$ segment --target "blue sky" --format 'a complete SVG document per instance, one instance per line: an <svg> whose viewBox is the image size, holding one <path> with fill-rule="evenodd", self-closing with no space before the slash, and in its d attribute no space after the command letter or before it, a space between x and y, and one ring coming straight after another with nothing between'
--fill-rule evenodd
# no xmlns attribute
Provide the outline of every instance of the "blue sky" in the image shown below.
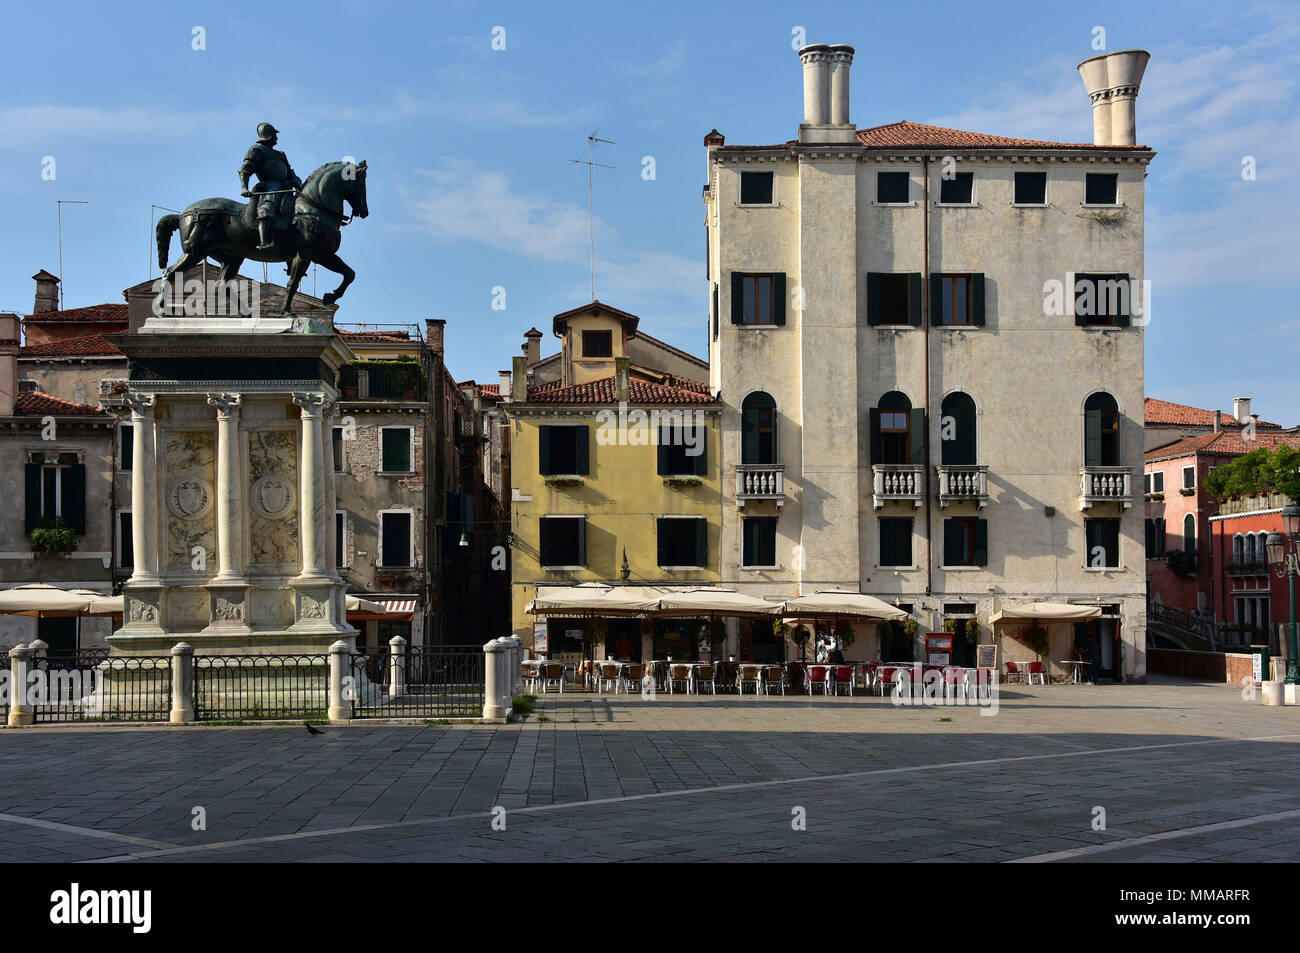
<svg viewBox="0 0 1300 953"><path fill-rule="evenodd" d="M0 197L11 224L0 233L0 310L30 311L35 270L58 268L56 198L90 201L64 210L65 305L120 301L122 289L155 273L150 204L180 208L204 196L237 196L236 169L259 121L274 122L297 172L348 154L368 161L370 217L347 228L341 254L359 273L340 310L340 322L420 322L428 316L448 319L448 363L457 377L491 381L519 350L522 331L589 299L585 168L573 165L593 131L618 144L599 148L596 200L597 297L641 316L644 329L694 353L704 353L707 300L703 254L704 134L716 126L733 143L775 143L793 137L802 112L801 75L791 32L801 26L809 41L854 44L852 119L860 127L906 119L1006 135L1069 141L1091 140L1091 110L1074 65L1092 54L1093 27L1105 27L1107 49L1142 47L1153 53L1138 103L1138 139L1159 151L1147 181L1147 270L1155 299L1145 358L1148 395L1226 409L1234 396L1252 396L1263 419L1300 424L1292 366L1298 351L1300 156L1300 9L1282 4L1153 3L1027 4L995 1L978 5L925 3L824 6L803 3L505 4L279 3L212 3L141 7L92 3L10 5L0 47ZM506 311L491 310L493 287L506 288ZM1244 156L1255 157L1256 179L1240 176ZM505 50L492 50L493 28L504 27ZM46 155L55 159L55 180L41 179ZM193 50L193 28L203 27L206 50ZM645 156L654 157L655 179L641 177ZM321 272L317 292L333 287L333 276Z"/></svg>

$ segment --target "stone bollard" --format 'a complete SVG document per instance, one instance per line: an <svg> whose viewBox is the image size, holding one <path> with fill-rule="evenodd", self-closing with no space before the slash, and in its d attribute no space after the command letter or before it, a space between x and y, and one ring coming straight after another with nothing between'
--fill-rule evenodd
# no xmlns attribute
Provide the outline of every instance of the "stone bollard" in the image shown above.
<svg viewBox="0 0 1300 953"><path fill-rule="evenodd" d="M507 675L505 669L508 649L504 639L494 639L485 644L483 648L485 655L485 677L483 719L492 720L504 720L510 712L511 700L505 690Z"/></svg>
<svg viewBox="0 0 1300 953"><path fill-rule="evenodd" d="M338 640L329 647L328 716L331 722L350 720L352 714L351 701L358 689L355 676L348 671L351 652L346 641ZM348 680L345 684L345 674Z"/></svg>
<svg viewBox="0 0 1300 953"><path fill-rule="evenodd" d="M398 697L406 694L406 673L405 669L406 659L407 641L401 636L394 636L389 643L390 651L388 677L388 696L393 697Z"/></svg>
<svg viewBox="0 0 1300 953"><path fill-rule="evenodd" d="M189 643L179 642L171 648L171 693L170 724L185 724L195 722L194 704L194 649Z"/></svg>
<svg viewBox="0 0 1300 953"><path fill-rule="evenodd" d="M32 650L32 657L33 663L38 659L46 658L47 654L48 644L39 638L31 643L27 646Z"/></svg>
<svg viewBox="0 0 1300 953"><path fill-rule="evenodd" d="M1279 681L1264 681L1261 686L1261 699L1263 704L1269 706L1281 706L1284 702L1284 697L1283 682Z"/></svg>
<svg viewBox="0 0 1300 953"><path fill-rule="evenodd" d="M511 660L509 684L509 694L513 695L522 691L522 667L523 645L522 640L513 634L504 638L511 647Z"/></svg>
<svg viewBox="0 0 1300 953"><path fill-rule="evenodd" d="M28 678L33 650L28 646L20 644L10 649L10 695L8 721L9 727L22 727L34 724L34 709L28 702Z"/></svg>

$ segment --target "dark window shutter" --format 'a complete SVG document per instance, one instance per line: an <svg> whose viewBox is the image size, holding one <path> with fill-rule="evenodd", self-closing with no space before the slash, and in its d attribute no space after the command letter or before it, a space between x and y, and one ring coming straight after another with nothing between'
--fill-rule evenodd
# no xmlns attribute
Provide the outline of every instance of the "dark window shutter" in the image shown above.
<svg viewBox="0 0 1300 953"><path fill-rule="evenodd" d="M577 471L577 475L588 475L590 466L589 461L589 426L584 425L573 428L575 430Z"/></svg>
<svg viewBox="0 0 1300 953"><path fill-rule="evenodd" d="M922 300L923 296L922 277L921 273L908 273L908 320L910 325L919 327L922 323Z"/></svg>
<svg viewBox="0 0 1300 953"><path fill-rule="evenodd" d="M1116 326L1127 327L1131 325L1131 311L1132 307L1131 292L1128 274L1118 274L1115 279L1123 283L1118 295L1118 312L1115 318Z"/></svg>
<svg viewBox="0 0 1300 953"><path fill-rule="evenodd" d="M1162 555L1166 550L1166 521L1162 518L1158 520L1157 533L1157 552Z"/></svg>
<svg viewBox="0 0 1300 953"><path fill-rule="evenodd" d="M25 533L29 533L40 525L41 514L40 498L41 494L41 464L28 462L25 466Z"/></svg>
<svg viewBox="0 0 1300 953"><path fill-rule="evenodd" d="M539 428L539 470L542 475L550 475L552 471L552 428L544 425Z"/></svg>
<svg viewBox="0 0 1300 953"><path fill-rule="evenodd" d="M896 540L899 552L899 565L913 566L912 541L913 520L909 519L900 519L897 526Z"/></svg>
<svg viewBox="0 0 1300 953"><path fill-rule="evenodd" d="M882 519L878 521L879 533L879 561L881 566L901 565L896 560L897 547L896 530L896 522L892 519Z"/></svg>
<svg viewBox="0 0 1300 953"><path fill-rule="evenodd" d="M1085 519L1085 545L1086 549L1085 558L1085 564L1089 567L1093 567L1093 550L1098 544L1098 520L1094 519Z"/></svg>
<svg viewBox="0 0 1300 953"><path fill-rule="evenodd" d="M120 427L119 438L121 447L120 456L121 463L120 470L127 471L133 469L134 429L134 424L125 424Z"/></svg>
<svg viewBox="0 0 1300 953"><path fill-rule="evenodd" d="M718 312L719 304L719 288L717 283L714 283L712 289L712 337L715 342L718 338L720 317Z"/></svg>
<svg viewBox="0 0 1300 953"><path fill-rule="evenodd" d="M925 410L917 408L909 411L910 427L909 441L910 445L910 462L915 465L923 465L925 461Z"/></svg>
<svg viewBox="0 0 1300 953"><path fill-rule="evenodd" d="M1065 293L1074 303L1074 322L1076 326L1087 326L1087 315L1080 312L1078 305L1079 294L1076 288L1080 278L1076 273L1068 273L1073 283L1065 289Z"/></svg>
<svg viewBox="0 0 1300 953"><path fill-rule="evenodd" d="M743 287L744 273L732 271L731 276L731 324L743 324Z"/></svg>
<svg viewBox="0 0 1300 953"><path fill-rule="evenodd" d="M707 460L708 452L707 429L703 424L695 426L695 435L699 452L693 459L694 469L694 475L704 477L707 473Z"/></svg>
<svg viewBox="0 0 1300 953"><path fill-rule="evenodd" d="M880 408L869 408L869 453L871 462L875 463L883 459L881 445Z"/></svg>
<svg viewBox="0 0 1300 953"><path fill-rule="evenodd" d="M773 311L772 318L774 324L781 326L786 324L785 312L786 306L786 273L776 273L773 277L772 306Z"/></svg>
<svg viewBox="0 0 1300 953"><path fill-rule="evenodd" d="M586 545L586 517L581 517L576 520L578 525L577 530L577 546L578 560L577 565L586 566L587 562Z"/></svg>
<svg viewBox="0 0 1300 953"><path fill-rule="evenodd" d="M702 566L708 566L707 547L707 521L702 518L696 519L696 530L695 545L696 559L693 565Z"/></svg>
<svg viewBox="0 0 1300 953"><path fill-rule="evenodd" d="M988 562L988 524L986 519L976 519L974 525L975 532L974 547L974 564L978 566L985 566Z"/></svg>
<svg viewBox="0 0 1300 953"><path fill-rule="evenodd" d="M84 535L86 531L86 468L84 464L73 464L63 469L61 491L61 507L64 521L77 535Z"/></svg>
<svg viewBox="0 0 1300 953"><path fill-rule="evenodd" d="M1105 535L1103 544L1107 553L1107 565L1112 566L1119 566L1118 554L1119 546L1119 537L1120 519L1109 519L1105 521L1104 528Z"/></svg>
<svg viewBox="0 0 1300 953"><path fill-rule="evenodd" d="M985 274L972 274L970 292L972 299L972 323L976 326L984 326L986 306L985 295Z"/></svg>
<svg viewBox="0 0 1300 953"><path fill-rule="evenodd" d="M1085 411L1085 466L1100 466L1102 458L1101 411L1096 409Z"/></svg>
<svg viewBox="0 0 1300 953"><path fill-rule="evenodd" d="M670 564L668 561L668 554L667 525L669 521L665 518L656 518L656 524L657 530L656 534L657 538L657 565L662 567Z"/></svg>
<svg viewBox="0 0 1300 953"><path fill-rule="evenodd" d="M881 323L879 319L880 297L880 274L868 272L866 277L867 299L867 322L869 326L877 326Z"/></svg>
<svg viewBox="0 0 1300 953"><path fill-rule="evenodd" d="M944 317L942 313L943 297L943 276L939 273L931 273L930 281L929 321L933 325L939 325L943 323Z"/></svg>
<svg viewBox="0 0 1300 953"><path fill-rule="evenodd" d="M742 566L750 566L755 565L755 537L756 523L754 519L742 519Z"/></svg>
<svg viewBox="0 0 1300 953"><path fill-rule="evenodd" d="M960 527L957 521L953 519L945 519L944 524L944 566L955 566L961 564L962 556L962 536Z"/></svg>
<svg viewBox="0 0 1300 953"><path fill-rule="evenodd" d="M658 432L657 455L657 471L659 475L669 475L669 441L673 435L670 427L660 425Z"/></svg>

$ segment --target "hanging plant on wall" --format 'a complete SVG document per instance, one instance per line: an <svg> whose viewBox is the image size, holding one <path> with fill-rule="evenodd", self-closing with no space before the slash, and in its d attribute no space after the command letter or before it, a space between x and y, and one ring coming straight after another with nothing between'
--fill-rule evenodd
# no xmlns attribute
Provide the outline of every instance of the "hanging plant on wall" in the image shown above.
<svg viewBox="0 0 1300 953"><path fill-rule="evenodd" d="M914 637L919 630L919 621L909 616L902 624L904 634L909 637Z"/></svg>
<svg viewBox="0 0 1300 953"><path fill-rule="evenodd" d="M943 630L948 633L955 633L956 629L956 620L948 619L943 622Z"/></svg>
<svg viewBox="0 0 1300 953"><path fill-rule="evenodd" d="M50 556L62 556L72 551L76 544L76 535L72 528L67 525L60 516L52 520L48 519L42 520L40 525L31 531L30 536L33 551L41 555Z"/></svg>
<svg viewBox="0 0 1300 953"><path fill-rule="evenodd" d="M973 619L966 621L963 634L966 640L972 644L978 644L980 636L980 632L978 624Z"/></svg>

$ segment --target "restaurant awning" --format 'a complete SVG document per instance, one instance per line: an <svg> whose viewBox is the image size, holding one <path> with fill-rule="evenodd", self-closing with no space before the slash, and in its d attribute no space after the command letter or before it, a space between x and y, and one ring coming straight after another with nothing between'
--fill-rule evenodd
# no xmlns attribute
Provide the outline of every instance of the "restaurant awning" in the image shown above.
<svg viewBox="0 0 1300 953"><path fill-rule="evenodd" d="M122 615L124 611L124 595L115 596L102 594L86 589L71 590L78 595L83 595L92 600L85 612L90 615Z"/></svg>
<svg viewBox="0 0 1300 953"><path fill-rule="evenodd" d="M353 594L347 594L345 606L347 613L368 613L378 615L384 614L386 610L382 604Z"/></svg>
<svg viewBox="0 0 1300 953"><path fill-rule="evenodd" d="M715 587L701 587L678 591L665 592L660 598L654 614L658 616L676 615L686 617L713 615L736 617L762 617L779 615L783 609L781 603L770 602L734 591Z"/></svg>
<svg viewBox="0 0 1300 953"><path fill-rule="evenodd" d="M647 587L627 586L612 586L596 583L584 583L576 586L558 587L538 586L536 597L525 606L525 612L537 615L581 615L610 617L643 615L653 610L658 604L662 592Z"/></svg>
<svg viewBox="0 0 1300 953"><path fill-rule="evenodd" d="M995 625L1002 623L1035 622L1051 623L1056 622L1077 622L1088 621L1098 618L1102 612L1101 606L1093 606L1046 602L1035 602L1012 606L1008 606L993 614L990 621Z"/></svg>
<svg viewBox="0 0 1300 953"><path fill-rule="evenodd" d="M866 620L902 620L908 617L907 612L876 597L844 589L826 589L785 601L783 608L784 616L789 619L828 617L833 616Z"/></svg>
<svg viewBox="0 0 1300 953"><path fill-rule="evenodd" d="M89 607L94 597L69 591L49 584L28 584L0 591L0 614L18 614L34 616L77 615Z"/></svg>

